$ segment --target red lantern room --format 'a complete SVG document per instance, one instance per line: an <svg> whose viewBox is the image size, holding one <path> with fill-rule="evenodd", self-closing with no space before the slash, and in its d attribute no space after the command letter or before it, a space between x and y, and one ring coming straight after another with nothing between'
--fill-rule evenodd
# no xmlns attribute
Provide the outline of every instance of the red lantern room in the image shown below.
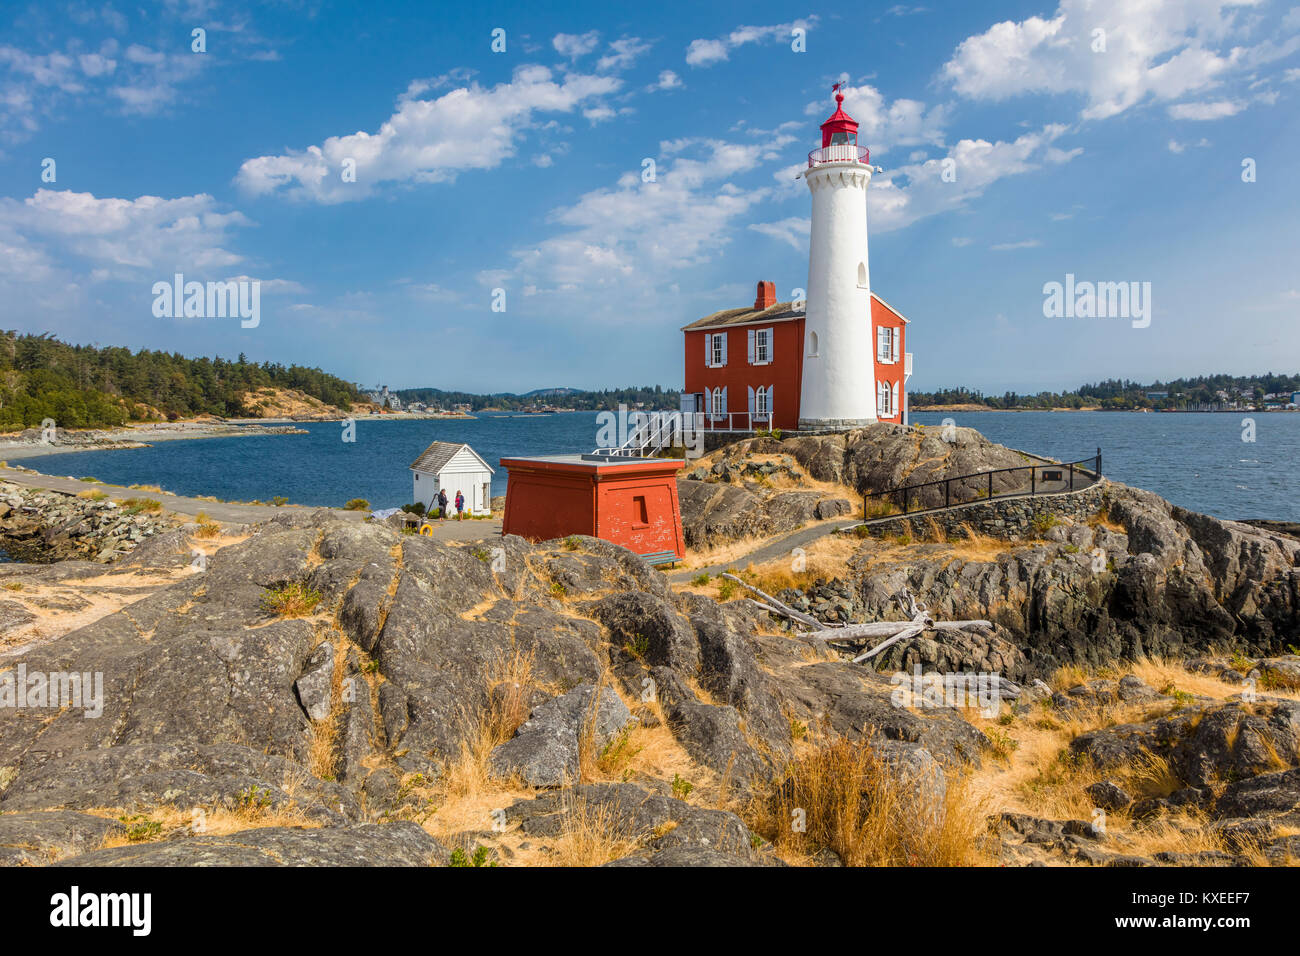
<svg viewBox="0 0 1300 956"><path fill-rule="evenodd" d="M857 145L857 132L859 124L843 111L842 104L844 97L840 89L841 84L837 83L833 86L837 107L836 111L821 126L823 148L834 145ZM862 161L866 161L865 156Z"/></svg>

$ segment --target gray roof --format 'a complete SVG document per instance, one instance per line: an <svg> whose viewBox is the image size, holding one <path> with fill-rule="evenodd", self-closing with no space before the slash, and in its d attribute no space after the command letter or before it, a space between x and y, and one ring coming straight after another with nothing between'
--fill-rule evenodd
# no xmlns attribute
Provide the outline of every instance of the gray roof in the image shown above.
<svg viewBox="0 0 1300 956"><path fill-rule="evenodd" d="M461 449L468 449L490 472L494 470L465 443L456 443L436 441L429 445L411 465L410 470L434 474L440 472Z"/></svg>

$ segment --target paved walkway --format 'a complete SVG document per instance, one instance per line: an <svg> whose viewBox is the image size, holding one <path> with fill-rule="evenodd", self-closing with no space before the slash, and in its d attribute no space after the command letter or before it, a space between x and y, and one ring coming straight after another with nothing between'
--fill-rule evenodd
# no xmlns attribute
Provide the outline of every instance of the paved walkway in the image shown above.
<svg viewBox="0 0 1300 956"><path fill-rule="evenodd" d="M907 515L900 513L864 521L858 518L838 520L800 530L761 546L753 551L726 562L702 568L677 570L669 573L668 577L671 582L685 582L703 573L713 576L733 568L738 569L752 563L760 564L791 553L794 548L802 547L828 534L864 525L868 526L902 518L920 517L987 505L1005 500L1054 497L1076 494L1094 487L1104 478L1073 490L1003 495L992 500L984 499L956 504L946 508L911 513Z"/></svg>
<svg viewBox="0 0 1300 956"><path fill-rule="evenodd" d="M719 564L701 568L685 569L670 572L667 576L672 583L685 582L701 574L716 575L733 568L740 569L751 563L759 564L784 556L790 555L794 548L801 547L828 534L862 524L861 519L851 518L837 520L800 529L790 534L767 543L744 555Z"/></svg>

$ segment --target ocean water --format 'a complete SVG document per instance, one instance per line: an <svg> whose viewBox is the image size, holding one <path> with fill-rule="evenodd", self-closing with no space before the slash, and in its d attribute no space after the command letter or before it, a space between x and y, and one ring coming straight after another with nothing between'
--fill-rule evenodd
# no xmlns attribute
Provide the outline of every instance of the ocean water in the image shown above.
<svg viewBox="0 0 1300 956"><path fill-rule="evenodd" d="M82 452L28 459L23 464L48 474L95 477L115 484L154 484L181 495L209 494L225 500L268 500L279 494L298 504L335 506L360 496L379 509L408 503L413 493L409 464L433 440L466 441L495 468L493 495L505 494L506 473L499 466L500 456L590 451L596 444L596 413L577 412L542 416L483 414L473 420L357 421L355 443L343 443L339 423L306 423L308 434L161 442L149 448ZM1150 414L1095 412L915 413L914 422L936 426L951 417L958 426L974 428L996 442L1066 461L1092 457L1101 446L1106 476L1155 492L1184 507L1225 518L1267 518L1300 522L1300 413L1254 413L1254 442L1243 441L1243 414Z"/></svg>

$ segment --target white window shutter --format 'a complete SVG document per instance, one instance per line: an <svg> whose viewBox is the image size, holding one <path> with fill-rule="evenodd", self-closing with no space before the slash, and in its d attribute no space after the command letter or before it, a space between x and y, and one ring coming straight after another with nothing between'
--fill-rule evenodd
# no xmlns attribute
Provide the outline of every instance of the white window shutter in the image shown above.
<svg viewBox="0 0 1300 956"><path fill-rule="evenodd" d="M728 389L724 386L722 389L722 417L725 418L728 411L729 411L728 396Z"/></svg>
<svg viewBox="0 0 1300 956"><path fill-rule="evenodd" d="M751 366L756 362L756 330L750 328L747 332L748 350L748 361Z"/></svg>
<svg viewBox="0 0 1300 956"><path fill-rule="evenodd" d="M899 407L899 385L896 381L892 387L892 399L890 411L891 417L897 415Z"/></svg>
<svg viewBox="0 0 1300 956"><path fill-rule="evenodd" d="M768 363L774 362L774 349L775 337L773 328L769 328L767 331L767 359Z"/></svg>
<svg viewBox="0 0 1300 956"><path fill-rule="evenodd" d="M885 341L886 329L883 327L877 327L877 359L883 361L885 353Z"/></svg>
<svg viewBox="0 0 1300 956"><path fill-rule="evenodd" d="M769 423L774 423L774 385L769 385L767 392L767 414Z"/></svg>
<svg viewBox="0 0 1300 956"><path fill-rule="evenodd" d="M711 368L712 366L712 334L707 333L704 337L704 341L706 348L706 367Z"/></svg>
<svg viewBox="0 0 1300 956"><path fill-rule="evenodd" d="M728 335L725 333L721 333L721 363L724 368L727 364L728 352L727 346L728 342Z"/></svg>
<svg viewBox="0 0 1300 956"><path fill-rule="evenodd" d="M891 357L891 362L895 364L899 361L899 330L896 328L891 328L890 333Z"/></svg>
<svg viewBox="0 0 1300 956"><path fill-rule="evenodd" d="M751 417L755 414L756 408L755 395L755 391L753 387L749 385L748 390L748 411Z"/></svg>

